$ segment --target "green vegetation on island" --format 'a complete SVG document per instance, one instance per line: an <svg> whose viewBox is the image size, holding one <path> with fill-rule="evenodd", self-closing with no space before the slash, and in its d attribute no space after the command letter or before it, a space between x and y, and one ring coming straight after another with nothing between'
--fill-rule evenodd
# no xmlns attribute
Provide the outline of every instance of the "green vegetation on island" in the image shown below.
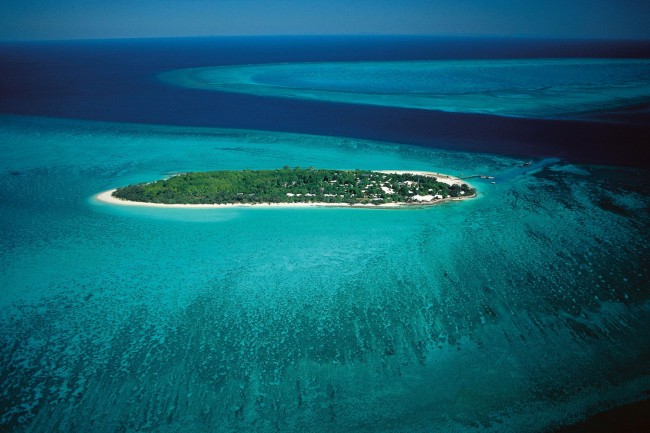
<svg viewBox="0 0 650 433"><path fill-rule="evenodd" d="M431 176L407 173L386 173L363 170L331 170L307 168L290 168L286 166L282 169L269 170L220 171L185 173L162 180L119 188L112 194L116 198L139 202L169 204L244 204L267 203L317 203L372 204L405 203L422 204L431 203L447 198L475 196L475 190L464 184L449 185Z"/></svg>

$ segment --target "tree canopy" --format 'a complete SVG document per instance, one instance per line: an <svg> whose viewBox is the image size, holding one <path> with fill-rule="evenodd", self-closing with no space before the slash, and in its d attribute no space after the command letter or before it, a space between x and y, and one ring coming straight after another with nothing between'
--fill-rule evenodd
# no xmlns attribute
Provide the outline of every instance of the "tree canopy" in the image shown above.
<svg viewBox="0 0 650 433"><path fill-rule="evenodd" d="M472 196L476 192L467 185L449 185L443 182L438 182L435 177L408 173L399 174L385 173L363 170L333 170L306 168L285 168L273 170L218 171L185 173L162 180L123 187L116 190L112 195L121 199L140 202L174 204L228 204L251 203L303 203L307 202L360 204L407 203L417 203L427 196L433 201L449 197Z"/></svg>

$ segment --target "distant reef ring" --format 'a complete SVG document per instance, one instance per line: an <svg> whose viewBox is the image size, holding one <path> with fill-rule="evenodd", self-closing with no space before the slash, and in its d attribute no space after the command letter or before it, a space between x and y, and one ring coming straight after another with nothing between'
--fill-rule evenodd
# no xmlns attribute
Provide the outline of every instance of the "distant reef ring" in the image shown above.
<svg viewBox="0 0 650 433"><path fill-rule="evenodd" d="M208 67L174 70L162 73L159 78L165 82L189 88L265 96L445 111L520 117L563 117L588 112L612 110L627 106L650 103L650 59L520 59L516 60L470 60L436 61L290 63Z"/></svg>

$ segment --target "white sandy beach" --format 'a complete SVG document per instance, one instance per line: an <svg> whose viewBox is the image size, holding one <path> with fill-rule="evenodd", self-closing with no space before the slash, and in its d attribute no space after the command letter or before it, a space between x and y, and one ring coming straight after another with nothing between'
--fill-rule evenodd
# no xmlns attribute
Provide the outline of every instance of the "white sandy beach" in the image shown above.
<svg viewBox="0 0 650 433"><path fill-rule="evenodd" d="M257 208L272 207L290 208L311 207L343 207L366 208L392 208L428 206L450 201L462 200L470 197L460 197L443 199L430 202L408 203L399 202L379 204L356 204L352 205L344 203L327 203L315 202L311 203L307 202L301 203L263 203L253 204L249 203L233 204L168 204L158 203L138 202L120 199L113 196L116 189L112 189L100 193L95 196L97 200L105 203L124 206L174 208L230 208L253 207ZM391 173L400 174L404 174L408 173L413 174L436 177L439 182L450 184L448 185L467 183L460 179L452 176L437 173L421 171L409 171L383 170L375 172L390 174Z"/></svg>

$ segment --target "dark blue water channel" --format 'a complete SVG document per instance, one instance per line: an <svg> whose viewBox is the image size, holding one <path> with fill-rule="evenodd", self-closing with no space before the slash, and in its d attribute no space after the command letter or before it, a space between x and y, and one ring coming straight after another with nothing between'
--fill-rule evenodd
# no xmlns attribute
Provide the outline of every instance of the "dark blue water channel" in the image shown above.
<svg viewBox="0 0 650 433"><path fill-rule="evenodd" d="M586 119L527 119L295 100L183 89L161 83L156 77L161 72L180 68L225 65L291 62L425 60L448 59L610 57L615 58L650 58L650 43L635 42L492 39L461 39L418 37L255 37L251 38L212 38L6 43L0 45L0 111L11 114L173 125L210 126L296 132L362 138L420 145L428 147L524 156L555 156L578 162L646 167L650 162L650 116L647 106L630 107L615 113L593 113Z"/></svg>

